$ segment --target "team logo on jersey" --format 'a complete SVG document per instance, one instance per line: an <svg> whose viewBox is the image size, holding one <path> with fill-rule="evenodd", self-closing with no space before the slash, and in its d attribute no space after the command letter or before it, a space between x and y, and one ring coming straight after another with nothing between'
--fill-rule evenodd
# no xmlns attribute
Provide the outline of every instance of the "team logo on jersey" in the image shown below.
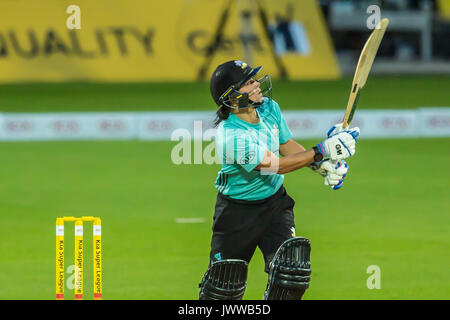
<svg viewBox="0 0 450 320"><path fill-rule="evenodd" d="M256 154L256 152L255 151L251 151L249 152L243 156L242 157L240 160L240 164L243 165L251 163L251 162L254 158Z"/></svg>
<svg viewBox="0 0 450 320"><path fill-rule="evenodd" d="M279 133L279 130L277 124L274 124L273 127L272 131L277 137Z"/></svg>

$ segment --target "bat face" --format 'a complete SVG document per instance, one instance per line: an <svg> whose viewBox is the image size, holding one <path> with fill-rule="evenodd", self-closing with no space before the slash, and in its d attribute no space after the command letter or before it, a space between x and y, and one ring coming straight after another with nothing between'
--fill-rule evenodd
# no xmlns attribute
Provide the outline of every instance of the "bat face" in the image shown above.
<svg viewBox="0 0 450 320"><path fill-rule="evenodd" d="M352 87L345 114L343 124L344 128L348 127L352 120L358 102L360 91L364 86L369 74L377 52L389 22L387 18L381 20L371 34L369 38L366 42L360 55L353 80Z"/></svg>

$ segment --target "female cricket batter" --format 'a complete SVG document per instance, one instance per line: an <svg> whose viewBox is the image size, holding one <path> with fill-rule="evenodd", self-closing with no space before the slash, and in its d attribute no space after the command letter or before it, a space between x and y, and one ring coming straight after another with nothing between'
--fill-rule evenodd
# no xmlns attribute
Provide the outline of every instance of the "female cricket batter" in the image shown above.
<svg viewBox="0 0 450 320"><path fill-rule="evenodd" d="M294 140L277 103L271 97L272 84L268 75L258 80L254 80L261 67L254 69L242 61L235 60L219 65L213 73L210 82L211 94L218 107L216 122L217 130L216 147L223 166L218 174L215 186L218 191L213 220L210 260L210 265L200 284L200 299L230 300L241 299L245 291L248 265L257 246L262 251L265 261L265 271L270 274L264 299L299 300L309 285L310 271L309 253L310 244L308 239L295 236L295 227L293 209L295 202L287 193L283 186L284 174L309 166L325 178L325 183L335 189L341 188L348 166L343 159L354 154L359 128L344 130L338 125L330 130L327 138L316 146L307 150Z"/></svg>

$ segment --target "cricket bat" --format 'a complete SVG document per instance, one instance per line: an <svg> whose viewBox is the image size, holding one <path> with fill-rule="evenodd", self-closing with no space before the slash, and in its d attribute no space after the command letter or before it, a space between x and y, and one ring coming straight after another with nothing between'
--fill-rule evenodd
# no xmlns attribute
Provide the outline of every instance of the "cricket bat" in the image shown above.
<svg viewBox="0 0 450 320"><path fill-rule="evenodd" d="M366 42L360 55L354 76L351 90L345 114L343 122L343 128L347 128L350 124L357 106L360 90L364 87L379 47L389 22L388 18L383 18L377 25Z"/></svg>

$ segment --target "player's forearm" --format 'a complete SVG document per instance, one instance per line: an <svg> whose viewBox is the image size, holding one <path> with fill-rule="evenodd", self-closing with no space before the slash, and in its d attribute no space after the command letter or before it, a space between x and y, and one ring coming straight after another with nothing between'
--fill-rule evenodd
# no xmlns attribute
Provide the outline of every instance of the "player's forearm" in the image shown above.
<svg viewBox="0 0 450 320"><path fill-rule="evenodd" d="M310 165L314 161L314 157L315 153L312 149L300 152L299 152L279 158L274 154L269 151L267 151L266 155L260 164L255 168L258 170L262 170L271 172L281 174L287 173L301 168Z"/></svg>
<svg viewBox="0 0 450 320"><path fill-rule="evenodd" d="M303 146L292 139L290 139L285 143L280 145L280 154L283 156L288 156L297 153L302 152L306 150Z"/></svg>
<svg viewBox="0 0 450 320"><path fill-rule="evenodd" d="M277 173L282 174L291 172L310 165L314 161L314 157L315 153L312 149L288 155L284 157L279 159L279 167Z"/></svg>

